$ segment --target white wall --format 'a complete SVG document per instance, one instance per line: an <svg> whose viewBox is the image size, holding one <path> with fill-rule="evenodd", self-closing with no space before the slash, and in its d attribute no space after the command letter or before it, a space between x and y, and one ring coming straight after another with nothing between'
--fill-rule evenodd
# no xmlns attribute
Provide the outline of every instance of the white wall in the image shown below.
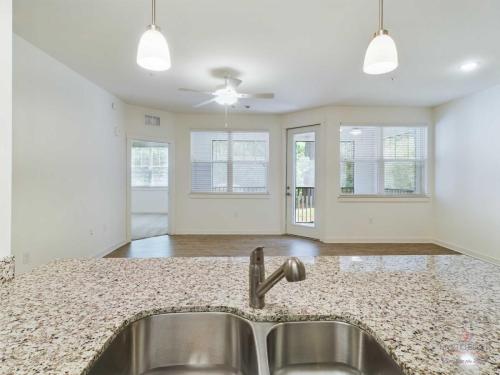
<svg viewBox="0 0 500 375"><path fill-rule="evenodd" d="M14 133L13 137L14 159L13 192L13 251L17 258L17 267L21 272L55 258L90 256L114 248L125 241L125 142L123 122L123 105L119 100L16 35L14 41Z"/></svg>
<svg viewBox="0 0 500 375"><path fill-rule="evenodd" d="M190 193L190 130L211 129L224 129L224 117L219 115L209 115L177 114L175 118L176 128L176 170L175 179L176 183L175 206L175 233L182 234L275 234L282 233L282 189L281 182L282 170L281 149L282 151L280 122L278 116L266 115L230 115L229 125L231 129L267 130L270 134L270 166L269 195L264 196L250 195L245 198L237 198L233 196L215 197L208 195Z"/></svg>
<svg viewBox="0 0 500 375"><path fill-rule="evenodd" d="M430 109L410 107L343 107L331 106L285 115L282 122L285 128L305 125L320 124L323 144L318 151L324 153L316 156L320 158L320 173L324 178L319 187L318 206L323 208L320 218L320 239L326 242L427 242L432 240L432 199L407 199L376 198L369 201L357 199L339 200L339 123L368 123L407 124L411 123L426 124L430 125L429 166L429 194L432 195L433 179L432 160L433 156L432 131L432 115Z"/></svg>
<svg viewBox="0 0 500 375"><path fill-rule="evenodd" d="M0 258L7 256L11 254L11 197L12 175L12 4L11 0L0 0L0 105Z"/></svg>
<svg viewBox="0 0 500 375"><path fill-rule="evenodd" d="M500 153L499 149L500 129L500 85L493 88L435 108L436 138L436 200L435 205L436 227L436 237L442 244L462 252L500 263Z"/></svg>
<svg viewBox="0 0 500 375"><path fill-rule="evenodd" d="M149 213L168 214L168 188L132 188L131 193L131 213Z"/></svg>

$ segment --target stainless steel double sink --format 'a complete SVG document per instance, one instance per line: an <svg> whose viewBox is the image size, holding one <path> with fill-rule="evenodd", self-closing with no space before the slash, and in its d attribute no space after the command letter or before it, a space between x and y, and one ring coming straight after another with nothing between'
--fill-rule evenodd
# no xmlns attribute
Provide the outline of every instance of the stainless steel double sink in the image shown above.
<svg viewBox="0 0 500 375"><path fill-rule="evenodd" d="M255 323L228 313L183 313L155 315L135 321L123 329L102 354L90 370L89 375L263 375L352 375L401 375L401 369L372 336L356 326L336 321L313 321L278 323Z"/></svg>

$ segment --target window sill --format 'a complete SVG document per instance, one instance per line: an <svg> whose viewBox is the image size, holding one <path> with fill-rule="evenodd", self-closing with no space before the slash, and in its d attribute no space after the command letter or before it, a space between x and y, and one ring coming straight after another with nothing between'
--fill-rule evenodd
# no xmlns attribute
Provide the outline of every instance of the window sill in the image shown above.
<svg viewBox="0 0 500 375"><path fill-rule="evenodd" d="M351 195L339 195L337 199L338 202L356 202L360 203L367 202L375 202L402 203L408 202L413 203L427 203L431 201L431 197L426 195L404 196L390 196L368 195L359 195L355 196Z"/></svg>
<svg viewBox="0 0 500 375"><path fill-rule="evenodd" d="M270 199L272 194L268 193L190 193L189 196L192 199Z"/></svg>

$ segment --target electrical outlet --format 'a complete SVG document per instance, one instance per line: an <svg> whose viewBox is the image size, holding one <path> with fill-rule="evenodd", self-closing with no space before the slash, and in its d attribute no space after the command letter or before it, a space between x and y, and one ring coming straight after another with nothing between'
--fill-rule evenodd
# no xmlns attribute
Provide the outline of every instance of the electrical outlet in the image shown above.
<svg viewBox="0 0 500 375"><path fill-rule="evenodd" d="M374 220L371 216L369 219L368 217L368 222L369 224L373 224L374 222Z"/></svg>
<svg viewBox="0 0 500 375"><path fill-rule="evenodd" d="M94 236L94 230L92 229L89 230L89 235L92 236Z"/></svg>

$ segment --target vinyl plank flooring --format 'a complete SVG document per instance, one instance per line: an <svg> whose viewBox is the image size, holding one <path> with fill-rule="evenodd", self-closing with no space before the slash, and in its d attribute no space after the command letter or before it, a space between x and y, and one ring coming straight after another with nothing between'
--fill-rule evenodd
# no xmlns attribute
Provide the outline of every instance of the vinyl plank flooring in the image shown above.
<svg viewBox="0 0 500 375"><path fill-rule="evenodd" d="M431 255L456 254L456 252L434 244L422 243L352 243L348 244L342 243L327 244L316 240L286 235L175 235L171 236L162 236L133 241L107 255L110 258L144 258L167 257L241 256L248 256L255 247L264 246L265 254L271 256L315 256L322 255L343 256L410 255Z"/></svg>

